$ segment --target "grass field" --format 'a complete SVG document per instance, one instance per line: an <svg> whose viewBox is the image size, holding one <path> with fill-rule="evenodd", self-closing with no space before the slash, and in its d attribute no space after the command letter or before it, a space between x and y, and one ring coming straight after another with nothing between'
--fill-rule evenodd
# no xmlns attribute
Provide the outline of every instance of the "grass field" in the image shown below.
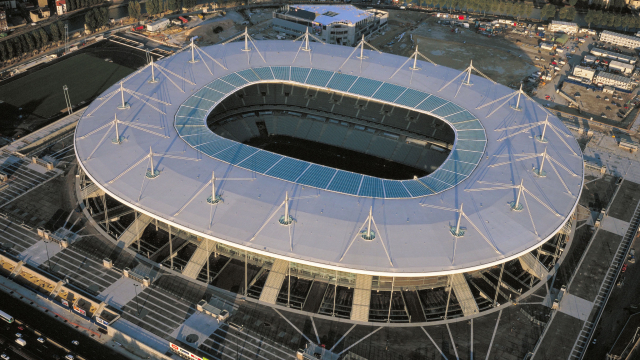
<svg viewBox="0 0 640 360"><path fill-rule="evenodd" d="M0 108L0 131L3 135L12 136L16 129L31 130L40 126L43 121L58 114L66 107L63 90L64 85L68 86L72 106L94 98L120 79L134 71L133 69L114 63L105 61L88 53L82 53L63 60L45 68L4 84L0 84L0 101L4 102ZM17 118L20 114L24 115L22 119ZM22 107L22 111L17 110Z"/></svg>

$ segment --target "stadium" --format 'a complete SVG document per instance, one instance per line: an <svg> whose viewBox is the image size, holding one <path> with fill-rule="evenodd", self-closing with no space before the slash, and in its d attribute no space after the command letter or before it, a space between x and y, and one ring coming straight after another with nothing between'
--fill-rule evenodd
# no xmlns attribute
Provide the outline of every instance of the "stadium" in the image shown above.
<svg viewBox="0 0 640 360"><path fill-rule="evenodd" d="M308 42L308 35L297 41L254 41L245 33L235 42L201 48L193 44L174 55L145 66L105 92L87 108L77 126L74 140L82 198L96 220L120 247L127 247L158 264L157 272L135 267L125 269L129 275L153 282L160 274L178 274L255 301L306 313L363 322L420 323L471 317L511 302L541 286L567 245L573 224L571 220L584 182L582 153L577 142L557 118L521 92L495 83L471 66L464 72L433 64L417 50L410 59L369 49L363 39L356 48Z"/></svg>

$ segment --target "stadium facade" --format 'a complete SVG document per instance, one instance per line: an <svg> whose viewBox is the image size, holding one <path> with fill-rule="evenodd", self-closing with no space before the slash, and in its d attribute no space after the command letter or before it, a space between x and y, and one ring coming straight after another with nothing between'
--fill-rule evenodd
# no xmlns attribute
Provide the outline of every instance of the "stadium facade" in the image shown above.
<svg viewBox="0 0 640 360"><path fill-rule="evenodd" d="M567 243L584 178L582 154L577 142L557 118L523 94L479 76L433 64L357 48L286 41L253 41L246 40L201 49L193 45L170 57L144 67L104 93L87 108L75 131L75 152L82 170L80 178L84 202L116 242L183 275L267 304L358 321L405 323L451 320L475 315L512 301L542 284ZM345 149L363 155L357 171L320 164L266 150L275 138L281 144L295 142ZM409 176L367 168L368 159L379 168L396 164L417 175Z"/></svg>

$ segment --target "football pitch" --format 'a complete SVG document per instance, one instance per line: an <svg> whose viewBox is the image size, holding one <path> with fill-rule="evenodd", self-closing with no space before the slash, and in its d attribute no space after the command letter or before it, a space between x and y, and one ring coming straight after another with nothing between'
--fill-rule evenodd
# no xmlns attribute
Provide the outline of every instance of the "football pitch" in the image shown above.
<svg viewBox="0 0 640 360"><path fill-rule="evenodd" d="M0 86L0 100L17 108L23 108L23 113L32 114L40 118L49 118L59 113L66 107L63 90L63 86L67 84L72 105L76 105L84 101L90 100L106 90L110 86L135 70L95 57L86 53L82 53L56 63L52 65Z"/></svg>

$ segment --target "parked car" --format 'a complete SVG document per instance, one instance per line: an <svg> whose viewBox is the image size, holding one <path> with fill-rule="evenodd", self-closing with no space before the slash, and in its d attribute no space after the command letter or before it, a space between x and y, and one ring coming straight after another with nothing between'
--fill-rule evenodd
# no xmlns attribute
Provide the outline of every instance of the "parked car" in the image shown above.
<svg viewBox="0 0 640 360"><path fill-rule="evenodd" d="M45 343L45 339L41 337L40 337L36 340L41 343Z"/></svg>
<svg viewBox="0 0 640 360"><path fill-rule="evenodd" d="M73 340L72 343L72 344L77 346L78 344L79 346L79 342L77 340Z"/></svg>
<svg viewBox="0 0 640 360"><path fill-rule="evenodd" d="M3 353L3 354L0 355L0 358L4 360L10 360L10 357L7 355Z"/></svg>

